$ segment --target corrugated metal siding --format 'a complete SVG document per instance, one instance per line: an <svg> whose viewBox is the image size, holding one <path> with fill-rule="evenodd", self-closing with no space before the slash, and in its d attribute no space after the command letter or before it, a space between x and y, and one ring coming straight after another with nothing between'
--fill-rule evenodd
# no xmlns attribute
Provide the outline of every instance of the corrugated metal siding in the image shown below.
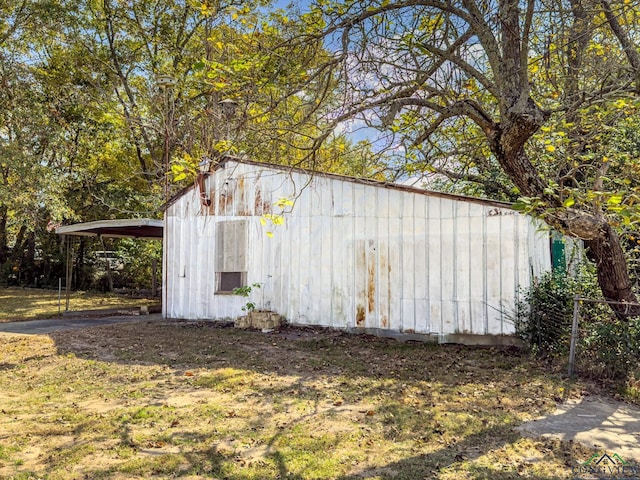
<svg viewBox="0 0 640 480"><path fill-rule="evenodd" d="M549 236L539 232L532 220L506 208L408 192L327 177L312 177L300 172L285 172L248 164L228 162L205 181L211 201L210 207L201 206L196 189L178 199L167 211L166 250L166 313L168 317L198 319L232 318L243 313L241 309L248 299L235 295L215 295L216 222L245 219L247 223L247 284L260 283L262 288L252 290L251 299L259 307L281 312L291 323L349 328L356 327L423 333L510 334L514 329L510 319L519 286L529 286L531 276L550 268ZM260 215L281 212L275 203L282 197L295 198L295 206L285 214L285 225L272 227L260 225ZM273 239L265 235L268 228L274 232Z"/></svg>

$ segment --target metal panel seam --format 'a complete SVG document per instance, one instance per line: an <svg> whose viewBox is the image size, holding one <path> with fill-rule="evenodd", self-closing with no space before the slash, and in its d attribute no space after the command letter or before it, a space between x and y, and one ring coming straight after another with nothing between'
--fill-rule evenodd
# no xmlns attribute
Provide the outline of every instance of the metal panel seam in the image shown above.
<svg viewBox="0 0 640 480"><path fill-rule="evenodd" d="M487 243L487 218L488 208L483 206L482 211L482 252L483 280L483 296L484 322L484 334L489 334L488 291L488 285L489 277L487 269L488 248Z"/></svg>

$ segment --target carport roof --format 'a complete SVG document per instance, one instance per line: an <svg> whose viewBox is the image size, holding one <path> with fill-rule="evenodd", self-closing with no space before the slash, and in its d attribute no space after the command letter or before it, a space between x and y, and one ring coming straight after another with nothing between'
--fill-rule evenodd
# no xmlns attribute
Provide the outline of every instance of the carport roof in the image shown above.
<svg viewBox="0 0 640 480"><path fill-rule="evenodd" d="M143 219L132 219L102 220L58 227L56 231L57 234L86 236L97 236L123 238L163 239L163 220L149 219L141 218Z"/></svg>

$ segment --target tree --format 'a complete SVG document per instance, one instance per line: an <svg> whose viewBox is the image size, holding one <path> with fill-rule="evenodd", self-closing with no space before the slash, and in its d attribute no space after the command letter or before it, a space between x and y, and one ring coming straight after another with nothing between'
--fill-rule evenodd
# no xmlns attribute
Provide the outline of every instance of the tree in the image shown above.
<svg viewBox="0 0 640 480"><path fill-rule="evenodd" d="M309 76L309 72L322 65L330 58L321 40L306 42L288 42L290 38L304 34L304 25L291 21L286 11L279 9L268 13L255 11L245 6L234 14L229 25L221 25L207 33L204 58L196 63L188 81L189 101L193 114L189 116L181 115L177 122L176 153L172 167L175 181L192 181L202 157L214 161L222 155L247 155L251 158L260 161L334 172L376 176L387 179L386 168L365 144L347 141L344 134L334 133L328 141L318 149L313 148L315 138L322 133L322 127L327 123L318 110L314 98L308 95L309 90L325 89L323 94L326 99L332 98L333 89ZM235 107L235 111L224 113L221 103Z"/></svg>
<svg viewBox="0 0 640 480"><path fill-rule="evenodd" d="M0 262L5 270L31 264L40 245L48 243L46 225L130 216L155 216L161 213L166 162L172 160L174 179L185 181L184 168L192 172L204 156L214 159L220 154L245 152L261 160L299 164L305 157L300 154L317 132L316 117L308 116L307 101L294 95L281 102L282 93L300 93L301 84L308 87L307 71L327 58L320 41L305 45L292 45L285 55L274 57L269 54L289 35L300 34L299 26L288 20L283 10L271 15L259 9L269 4L264 0L207 2L160 0L149 1L73 0L62 2L23 0L0 5L0 81L3 87L0 101ZM329 152L351 153L339 136L320 157L326 166L334 161ZM240 109L233 118L227 118L220 103L226 99L236 100ZM159 78L166 76L173 80L171 88L161 88ZM305 127L294 132L288 128L293 122ZM370 163L370 157L359 161L360 168Z"/></svg>
<svg viewBox="0 0 640 480"><path fill-rule="evenodd" d="M56 118L59 112L53 105L45 90L38 83L36 70L29 65L32 58L27 52L30 36L37 23L39 5L33 2L25 1L2 6L0 10L4 23L0 35L0 81L2 88L0 99L0 266L30 282L35 278L36 232L40 226L43 230L48 220L47 208L52 211L65 209L64 191L67 185L61 173L61 143L63 132Z"/></svg>
<svg viewBox="0 0 640 480"><path fill-rule="evenodd" d="M333 126L353 117L394 135L396 146L413 166L483 184L485 191L507 198L520 197L520 206L540 217L557 230L583 239L597 268L599 283L605 298L621 302L636 302L616 226L636 220L637 174L622 189L619 180L606 174L638 169L636 151L609 153L622 123L627 122L625 135L637 138L637 133L621 113L632 114L638 109L637 94L640 90L640 56L632 40L637 38L639 8L631 2L612 0L491 1L479 0L398 0L340 1L318 0L301 19L307 25L309 38L323 37L333 55L324 68L316 71L328 82L341 85L343 108L333 116ZM616 156L615 169L609 160Z"/></svg>

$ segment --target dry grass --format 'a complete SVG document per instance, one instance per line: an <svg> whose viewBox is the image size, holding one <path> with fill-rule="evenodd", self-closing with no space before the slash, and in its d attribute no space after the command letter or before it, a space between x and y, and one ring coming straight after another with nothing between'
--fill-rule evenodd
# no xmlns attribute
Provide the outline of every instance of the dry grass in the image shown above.
<svg viewBox="0 0 640 480"><path fill-rule="evenodd" d="M240 331L204 323L138 323L54 333L51 337L1 334L0 358L0 479L140 479L161 478L210 479L449 479L550 479L570 477L570 466L589 458L593 452L573 443L521 438L512 427L553 409L557 402L583 386L569 386L547 366L536 365L524 352L508 349L400 344L396 341L307 329L288 329L272 334Z"/></svg>
<svg viewBox="0 0 640 480"><path fill-rule="evenodd" d="M59 308L59 300L57 291L39 289L17 288L0 288L0 323L4 322L35 319L50 318L58 316ZM83 292L72 292L70 299L70 310L75 311L82 310L149 305L150 300L112 295ZM61 311L65 311L65 295L62 291ZM157 303L158 299L150 302Z"/></svg>

